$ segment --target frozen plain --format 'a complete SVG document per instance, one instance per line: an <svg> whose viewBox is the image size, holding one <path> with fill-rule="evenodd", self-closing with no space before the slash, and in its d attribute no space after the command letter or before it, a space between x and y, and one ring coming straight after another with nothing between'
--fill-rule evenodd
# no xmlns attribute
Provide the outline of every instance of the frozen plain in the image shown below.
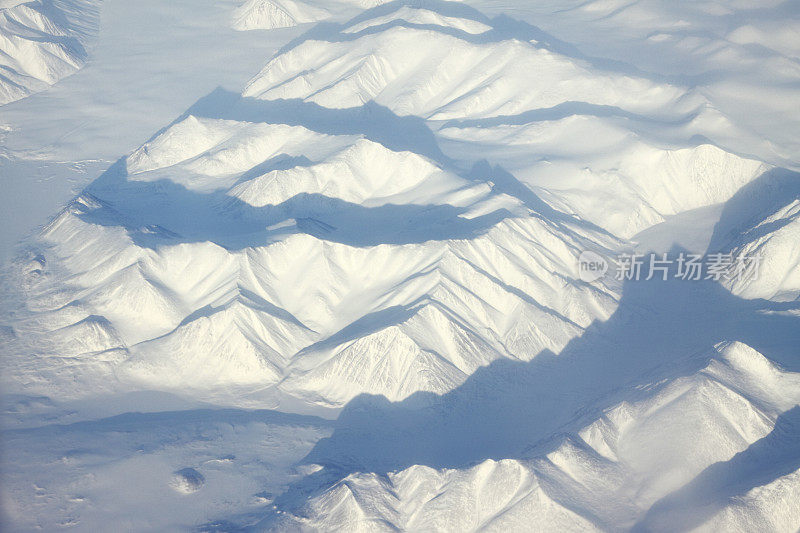
<svg viewBox="0 0 800 533"><path fill-rule="evenodd" d="M129 2L100 3L96 38L87 40L85 66L43 91L1 107L4 251L2 355L4 404L2 520L7 529L144 530L664 530L796 531L800 525L800 315L800 236L798 7L792 2L391 2ZM609 257L631 250L755 253L763 259L760 279L745 283L580 281L575 258L584 249Z"/></svg>

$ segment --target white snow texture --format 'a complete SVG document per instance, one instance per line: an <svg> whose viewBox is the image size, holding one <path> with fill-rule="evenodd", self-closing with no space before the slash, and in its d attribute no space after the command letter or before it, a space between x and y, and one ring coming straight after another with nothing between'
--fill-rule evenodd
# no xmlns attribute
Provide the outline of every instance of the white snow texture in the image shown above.
<svg viewBox="0 0 800 533"><path fill-rule="evenodd" d="M800 148L800 13L792 2L611 0L526 2L248 0L230 3L230 28L255 32L287 31L285 42L242 89L217 88L118 159L21 245L3 271L0 331L4 426L0 524L7 530L400 531L797 531L800 527ZM40 0L0 3L0 105L41 90L91 61L88 44L114 0ZM624 280L613 276L616 257L633 252L690 252L761 258L756 278ZM609 274L589 283L581 279L577 257L588 250L612 263ZM19 152L8 159L30 163L46 156ZM174 12L202 7L176 2Z"/></svg>

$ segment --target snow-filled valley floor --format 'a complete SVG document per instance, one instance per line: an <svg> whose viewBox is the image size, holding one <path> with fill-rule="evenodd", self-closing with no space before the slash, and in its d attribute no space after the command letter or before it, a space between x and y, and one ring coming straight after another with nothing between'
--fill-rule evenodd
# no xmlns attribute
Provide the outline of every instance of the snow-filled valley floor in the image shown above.
<svg viewBox="0 0 800 533"><path fill-rule="evenodd" d="M397 0L141 0L0 0L0 259L0 426L0 529L10 531L799 531L800 527L800 66L800 5L790 0L544 0ZM686 276L686 256L731 261L724 273ZM643 275L616 275L619 262L638 254ZM584 256L608 269L587 278ZM757 276L731 269L756 259Z"/></svg>

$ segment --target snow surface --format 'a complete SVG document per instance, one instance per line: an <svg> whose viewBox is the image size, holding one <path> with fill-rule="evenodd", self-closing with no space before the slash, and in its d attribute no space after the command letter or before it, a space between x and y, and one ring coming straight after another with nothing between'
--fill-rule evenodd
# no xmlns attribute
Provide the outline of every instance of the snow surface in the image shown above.
<svg viewBox="0 0 800 533"><path fill-rule="evenodd" d="M800 398L800 374L782 372L745 344L719 345L708 366L693 374L664 383L604 410L600 418L571 435L559 436L532 458L487 459L469 468L459 469L417 465L382 476L355 472L308 502L308 517L279 516L274 527L290 529L301 527L330 531L346 525L360 531L384 530L383 524L394 524L402 530L579 531L638 527L672 531L678 519L681 531L702 524L711 531L733 518L723 517L737 507L738 501L717 486L711 495L700 490L725 479L716 470L742 468L742 453L753 453L762 464L749 464L735 480L745 486L759 477L769 458L776 461L768 467L796 469L797 403ZM797 522L796 503L788 504L798 487L789 480L772 489L786 506L772 515L757 502L745 515L751 522L745 530L790 530ZM785 421L790 438L772 436L772 419L789 408ZM756 450L773 445L772 456Z"/></svg>
<svg viewBox="0 0 800 533"><path fill-rule="evenodd" d="M220 86L240 88L278 47L295 34L295 29L268 32L238 32L229 27L229 17L239 0L177 0L169 2L142 0L135 2L113 0L102 4L99 34L91 47L89 64L46 90L0 108L0 180L4 193L0 198L0 258L6 260L13 255L14 245L44 223L117 158L133 150L199 98Z"/></svg>
<svg viewBox="0 0 800 533"><path fill-rule="evenodd" d="M25 2L13 0L0 3L0 105L17 100L51 85L82 67L88 59L87 45L97 33L99 0L67 0L51 1L37 0Z"/></svg>
<svg viewBox="0 0 800 533"><path fill-rule="evenodd" d="M16 240L47 212L53 217L22 242L2 272L0 335L3 443L0 523L4 529L144 530L549 531L797 531L800 526L800 187L797 138L800 86L792 2L707 1L666 3L647 0L410 2L224 1L159 3L104 0L96 47L84 69L43 92L0 109L5 201L22 218L6 238ZM623 252L722 252L763 259L758 279L713 281L580 279L577 257L587 249L610 261ZM95 7L75 11L91 20Z"/></svg>
<svg viewBox="0 0 800 533"><path fill-rule="evenodd" d="M332 15L326 9L317 7L307 2L288 0L249 0L239 8L234 13L233 27L237 30L243 31L255 29L272 29L290 27L305 23L314 22L326 19Z"/></svg>

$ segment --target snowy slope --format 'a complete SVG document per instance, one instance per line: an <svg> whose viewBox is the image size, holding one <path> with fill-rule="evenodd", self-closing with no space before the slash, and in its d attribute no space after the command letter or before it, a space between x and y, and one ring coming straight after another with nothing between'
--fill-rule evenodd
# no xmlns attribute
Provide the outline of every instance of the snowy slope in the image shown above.
<svg viewBox="0 0 800 533"><path fill-rule="evenodd" d="M345 20L357 14L363 10L390 3L389 0L247 0L235 10L232 23L233 28L240 31L253 30L267 30L290 27L314 22L325 21L330 19ZM408 20L414 22L425 23L430 21L438 22L442 19L436 14L423 9L417 9L409 6L402 9ZM381 24L380 20L376 19L373 24Z"/></svg>
<svg viewBox="0 0 800 533"><path fill-rule="evenodd" d="M535 40L533 31L483 17L474 11L448 6L438 18L419 19L408 16L409 8L396 9L373 20L341 24L341 29L294 45L272 60L247 88L243 95L263 100L298 99L333 108L349 108L373 100L401 116L409 114L426 117L439 126L446 151L469 160L476 152L517 175L524 183L539 188L542 198L561 210L574 213L626 239L672 214L728 200L737 189L769 169L768 165L721 150L709 142L689 148L699 133L712 139L730 123L696 90L597 68L585 59L569 56L564 48ZM404 53L421 44L432 51L416 55ZM597 203L597 193L605 195L605 203ZM295 59L310 56L311 63Z"/></svg>
<svg viewBox="0 0 800 533"><path fill-rule="evenodd" d="M780 169L769 172L740 190L725 207L711 243L711 249L730 254L734 257L756 257L760 259L754 267L754 275L743 279L728 280L727 284L734 293L746 298L763 298L790 302L797 299L800 294L800 252L797 246L800 227L800 180L798 174Z"/></svg>
<svg viewBox="0 0 800 533"><path fill-rule="evenodd" d="M95 0L72 0L19 2L15 0L0 5L0 105L16 100L43 89L81 68L88 58L87 45L96 33L99 22L99 3Z"/></svg>
<svg viewBox="0 0 800 533"><path fill-rule="evenodd" d="M552 107L570 101L582 101L592 104L617 106L627 111L651 110L655 112L690 110L691 101L681 102L686 93L678 87L656 84L645 79L592 71L586 64L555 52L538 43L519 40L524 37L502 29L477 37L461 28L489 21L442 17L440 27L405 21L402 11L395 11L392 17L382 17L378 25L362 28L364 23L344 24L340 32L329 31L322 39L311 38L294 45L270 61L261 73L252 80L244 92L244 96L267 100L299 98L334 109L360 106L369 100L384 105L400 116L415 115L438 120L478 118L517 114L532 109ZM426 54L408 54L408 50L426 50ZM412 76L416 83L407 84Z"/></svg>
<svg viewBox="0 0 800 533"><path fill-rule="evenodd" d="M702 0L695 2L664 2L657 0L591 1L558 3L562 9L552 12L549 5L530 5L532 22L546 30L557 30L557 35L590 56L624 61L618 66L630 72L656 73L664 79L692 85L711 101L720 116L716 125L708 123L715 135L696 131L739 153L756 155L760 159L796 170L797 141L795 133L799 120L794 111L798 104L797 88L800 75L794 50L798 42L787 38L799 24L797 6L791 1L778 0L762 2Z"/></svg>
<svg viewBox="0 0 800 533"><path fill-rule="evenodd" d="M415 466L386 475L353 473L309 501L299 515L279 516L261 525L272 529L290 529L301 527L323 531L345 528L363 531L403 530L484 531L598 531L639 527L660 532L699 526L703 530L729 527L738 530L794 531L800 521L800 507L793 498L799 489L800 457L796 449L798 430L797 404L800 399L800 374L781 371L745 344L721 344L708 365L697 372L638 394L639 398L610 407L596 421L547 445L552 451L526 459L488 459L467 469ZM769 468L786 471L768 486L725 496L724 491L702 494L700 478L707 488L726 479L720 474L727 468L742 468L741 453L756 442L752 449L777 452ZM762 485L766 464L756 462L735 481L742 487ZM770 502L782 501L779 512L770 515ZM685 485L684 493L672 493Z"/></svg>
<svg viewBox="0 0 800 533"><path fill-rule="evenodd" d="M290 27L305 23L314 22L326 19L331 16L329 11L306 2L289 0L248 0L235 11L233 23L233 28L242 31L256 29L270 29Z"/></svg>
<svg viewBox="0 0 800 533"><path fill-rule="evenodd" d="M299 126L199 118L190 115L174 124L101 178L44 229L46 273L31 282L31 301L40 301L46 318L32 321L51 345L51 328L73 331L84 343L63 354L126 353L118 375L171 388L251 383L261 386L280 383L281 389L339 404L364 391L399 399L419 390L446 392L479 367L500 356L528 360L544 349L557 350L594 319L609 315L616 297L610 287L563 283L576 277L575 254L587 247L608 254L619 242L575 220L552 221L532 212L519 199L494 191L488 183L470 180L413 151L396 152L361 136L324 134ZM50 296L55 288L62 294L54 303Z"/></svg>
<svg viewBox="0 0 800 533"><path fill-rule="evenodd" d="M1 522L19 529L71 526L88 531L109 523L128 529L426 531L676 530L795 531L800 527L800 424L798 174L778 165L797 156L779 134L750 145L759 128L728 110L711 87L719 77L666 76L588 55L532 25L503 16L491 18L464 4L430 0L383 4L345 21L333 2L250 1L233 13L236 29L278 28L333 18L287 44L238 93L217 88L105 171L36 234L3 274L3 422L12 426L12 468L3 474ZM742 281L622 281L609 274L589 282L581 279L577 256L588 250L608 260L634 249L673 253L685 241L704 251L761 256L761 277ZM598 0L547 4L579 26L588 20L629 32L678 30L647 21L712 13L725 18L731 49L746 56L759 32L741 28L748 2L699 2L682 10L659 3ZM791 56L791 41L777 32L765 54ZM355 13L373 5L347 5Z"/></svg>
<svg viewBox="0 0 800 533"><path fill-rule="evenodd" d="M594 116L595 111L589 110L586 115L578 114L550 119L504 123L498 121L497 125L449 124L441 130L446 146L456 154L473 154L479 145L485 157L494 164L501 164L557 209L578 215L620 237L629 238L645 229L662 222L669 216L727 201L742 187L772 168L765 163L733 154L708 143L680 148L679 133L671 138L661 128L655 138L638 127L631 132L629 118Z"/></svg>

